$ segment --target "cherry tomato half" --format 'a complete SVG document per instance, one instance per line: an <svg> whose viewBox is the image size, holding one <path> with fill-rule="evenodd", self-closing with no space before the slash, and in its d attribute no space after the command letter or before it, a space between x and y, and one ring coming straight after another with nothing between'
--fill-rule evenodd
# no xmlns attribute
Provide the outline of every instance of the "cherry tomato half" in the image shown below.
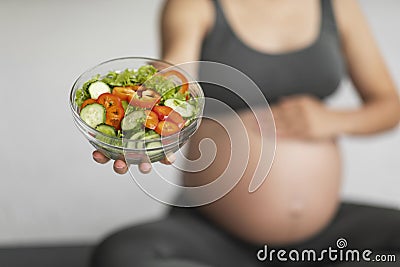
<svg viewBox="0 0 400 267"><path fill-rule="evenodd" d="M153 110L158 116L159 120L165 120L168 116L173 110L173 109L167 106L156 106L152 108L154 109Z"/></svg>
<svg viewBox="0 0 400 267"><path fill-rule="evenodd" d="M98 103L102 105L107 109L112 106L121 106L121 100L116 96L110 93L103 93L98 97L97 102Z"/></svg>
<svg viewBox="0 0 400 267"><path fill-rule="evenodd" d="M156 132L162 136L168 136L176 133L180 130L178 126L174 123L169 121L160 121L155 129Z"/></svg>
<svg viewBox="0 0 400 267"><path fill-rule="evenodd" d="M171 70L163 73L164 72L158 73L162 76L167 77L174 76L181 80L181 87L179 91L179 92L184 94L185 93L188 91L189 84L187 79L183 74L176 70Z"/></svg>
<svg viewBox="0 0 400 267"><path fill-rule="evenodd" d="M82 110L84 107L90 104L96 103L96 100L94 99L89 99L85 100L82 104L80 109Z"/></svg>
<svg viewBox="0 0 400 267"><path fill-rule="evenodd" d="M125 86L125 88L128 88L133 90L136 91L142 86L140 85L133 85L129 86Z"/></svg>
<svg viewBox="0 0 400 267"><path fill-rule="evenodd" d="M156 129L157 126L159 121L156 113L150 110L146 110L145 112L146 116L146 121L145 119L144 125L145 127L153 130Z"/></svg>
<svg viewBox="0 0 400 267"><path fill-rule="evenodd" d="M130 102L130 104L137 107L150 109L154 107L160 100L161 99L161 95L155 91L151 89L148 89L144 88L144 90L138 90L136 94L135 94Z"/></svg>
<svg viewBox="0 0 400 267"><path fill-rule="evenodd" d="M112 126L117 130L121 129L120 128L121 120L123 119L124 115L124 110L122 106L123 105L113 105L115 106L111 106L106 109L106 124Z"/></svg>
<svg viewBox="0 0 400 267"><path fill-rule="evenodd" d="M181 129L184 127L185 121L179 113L175 111L171 108L167 106L155 106L153 109L153 110L158 116L159 120L163 120L170 121L174 123Z"/></svg>
<svg viewBox="0 0 400 267"><path fill-rule="evenodd" d="M181 130L184 127L185 123L186 122L178 112L174 111L172 111L168 116L167 121L169 121L174 122Z"/></svg>
<svg viewBox="0 0 400 267"><path fill-rule="evenodd" d="M126 100L124 101L130 102L136 92L137 88L139 88L139 86L133 87L135 86L128 86L126 87L114 87L112 93L114 95L118 97L121 101ZM136 91L135 89L136 87Z"/></svg>

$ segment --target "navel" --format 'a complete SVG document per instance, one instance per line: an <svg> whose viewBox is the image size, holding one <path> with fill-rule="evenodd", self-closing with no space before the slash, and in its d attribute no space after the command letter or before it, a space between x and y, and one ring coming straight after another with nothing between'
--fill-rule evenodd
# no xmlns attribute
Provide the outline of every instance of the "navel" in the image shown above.
<svg viewBox="0 0 400 267"><path fill-rule="evenodd" d="M305 207L304 198L300 196L296 196L290 201L289 206L290 204L289 210L289 214L290 218L296 219L300 218L303 213L304 213Z"/></svg>

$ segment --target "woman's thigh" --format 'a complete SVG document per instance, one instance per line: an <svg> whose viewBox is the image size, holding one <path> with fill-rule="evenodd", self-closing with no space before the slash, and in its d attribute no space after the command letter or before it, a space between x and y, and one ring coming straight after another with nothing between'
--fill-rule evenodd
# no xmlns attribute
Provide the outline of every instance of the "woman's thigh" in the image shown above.
<svg viewBox="0 0 400 267"><path fill-rule="evenodd" d="M342 260L336 260L334 266L346 267L365 266L399 266L400 258L400 211L396 209L369 206L367 205L345 203L341 205L334 219L321 233L307 241L292 247L300 250L310 248L320 252L330 248L338 252L332 254L333 259L336 255L340 256L342 250ZM389 262L378 262L379 257L391 260L395 259L397 263ZM360 262L357 262L351 259L354 252L355 257L359 254ZM367 253L364 261L362 253L367 250L371 250L371 254ZM328 254L324 254L327 262L333 263Z"/></svg>
<svg viewBox="0 0 400 267"><path fill-rule="evenodd" d="M342 261L332 262L325 253L324 262L280 262L275 259L271 262L259 261L256 256L261 246L251 246L233 238L198 214L188 209L176 209L165 219L128 228L118 232L105 239L96 249L93 256L92 267L100 267L157 266L161 267L174 266L212 267L221 266L311 266L336 266L345 267L368 266L398 266L389 263ZM361 252L367 248L373 252L370 256L371 260L375 255L396 255L397 264L400 260L400 211L392 209L382 208L353 204L342 204L335 218L321 233L307 241L275 249L296 250L314 249L317 253L330 247L339 251L338 240L345 241L347 246L340 248L344 251L348 249L356 249Z"/></svg>
<svg viewBox="0 0 400 267"><path fill-rule="evenodd" d="M187 209L183 209L170 215L166 218L155 222L135 226L117 232L108 237L95 249L92 259L92 267L107 267L156 266L164 267L171 266L205 267L226 266L257 266L260 264L255 255L248 251L245 245L229 236L219 229L191 211Z"/></svg>
<svg viewBox="0 0 400 267"><path fill-rule="evenodd" d="M377 251L385 251L400 252L400 210L380 207L376 207L365 205L347 203L343 203L337 213L333 220L320 234L306 242L302 245L310 245L321 248L331 245L337 246L338 240L345 240L342 245L347 242L346 248L360 248L369 249Z"/></svg>

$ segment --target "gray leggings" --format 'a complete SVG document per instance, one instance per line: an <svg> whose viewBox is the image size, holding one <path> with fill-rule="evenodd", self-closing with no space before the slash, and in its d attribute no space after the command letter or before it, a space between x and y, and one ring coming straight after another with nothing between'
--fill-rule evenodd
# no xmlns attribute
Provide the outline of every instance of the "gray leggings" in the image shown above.
<svg viewBox="0 0 400 267"><path fill-rule="evenodd" d="M368 263L364 261L356 262L333 261L325 255L325 261L289 261L283 262L274 257L273 261L260 261L257 257L257 252L263 247L248 244L231 236L203 217L195 209L173 208L166 218L155 222L138 225L117 232L108 237L95 249L92 259L92 267L130 267L134 266L147 267L205 267L244 266L248 267L265 266L353 266L400 266L400 211L392 209L353 204L343 203L331 223L317 235L310 239L301 243L285 247L275 248L268 247L269 251L283 249L289 252L294 249L301 252L306 249L312 249L319 253L329 247L337 250L337 240L344 237L349 245L344 249L357 249L361 251L367 249L374 252L368 257L372 259L379 254L386 256L395 255L397 262L372 262Z"/></svg>

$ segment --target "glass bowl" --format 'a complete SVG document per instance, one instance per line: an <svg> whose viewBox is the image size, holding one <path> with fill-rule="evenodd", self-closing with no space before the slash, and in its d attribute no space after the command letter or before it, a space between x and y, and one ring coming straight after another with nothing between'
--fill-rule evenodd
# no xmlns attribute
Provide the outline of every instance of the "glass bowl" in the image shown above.
<svg viewBox="0 0 400 267"><path fill-rule="evenodd" d="M202 89L198 83L190 77L187 72L178 67L166 62L157 59L136 57L126 57L113 59L102 63L88 70L79 76L73 85L70 94L69 101L74 123L87 140L99 151L111 159L121 159L131 164L138 164L144 161L156 162L164 158L167 154L175 152L186 143L191 136L195 133L200 124L204 106L204 95ZM79 114L79 108L75 101L76 93L78 89L82 88L83 84L94 76L99 74L102 76L106 75L109 71L122 71L126 69L137 69L144 65L152 65L161 71L177 70L187 78L189 87L188 89L192 97L196 99L198 104L194 120L180 131L172 135L156 139L142 140L134 140L123 138L110 136L98 131L87 124L82 120Z"/></svg>

